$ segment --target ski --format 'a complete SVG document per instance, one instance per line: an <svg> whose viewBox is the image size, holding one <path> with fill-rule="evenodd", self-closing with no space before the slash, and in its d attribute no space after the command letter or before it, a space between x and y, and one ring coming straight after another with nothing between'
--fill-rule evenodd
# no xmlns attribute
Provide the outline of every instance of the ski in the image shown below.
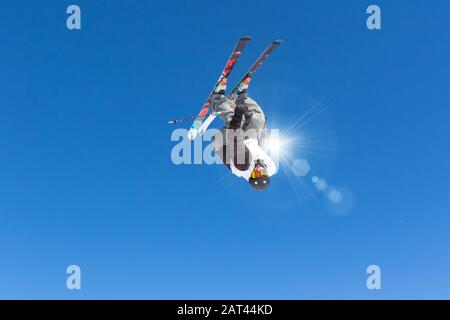
<svg viewBox="0 0 450 320"><path fill-rule="evenodd" d="M282 42L282 40L275 40L268 45L260 56L250 68L248 71L227 96L232 100L236 100L237 96L242 93L247 92L249 84L252 79L253 75L261 66L270 55ZM217 115L217 113L213 112L208 117L202 124L198 130L199 134L203 134L207 129L209 125L210 125Z"/></svg>
<svg viewBox="0 0 450 320"><path fill-rule="evenodd" d="M256 61L250 68L248 71L228 95L231 100L235 100L238 95L247 91L249 84L252 79L253 75L261 66L267 59L271 54L282 42L282 40L274 40L267 46L263 52Z"/></svg>
<svg viewBox="0 0 450 320"><path fill-rule="evenodd" d="M234 49L223 70L217 82L207 100L201 109L190 129L188 135L188 139L193 140L197 136L198 130L202 124L203 120L208 114L210 107L210 99L211 95L218 93L225 93L227 81L231 72L240 56L250 40L251 40L249 36L245 36L240 38ZM178 123L174 119L171 123Z"/></svg>

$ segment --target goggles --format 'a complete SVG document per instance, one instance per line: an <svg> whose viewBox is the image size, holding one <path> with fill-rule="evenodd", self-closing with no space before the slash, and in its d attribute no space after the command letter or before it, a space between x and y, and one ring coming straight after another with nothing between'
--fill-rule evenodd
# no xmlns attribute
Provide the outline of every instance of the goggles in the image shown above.
<svg viewBox="0 0 450 320"><path fill-rule="evenodd" d="M268 175L267 172L265 165L264 165L259 162L258 161L255 165L254 169L252 170L251 177L254 179L256 179L269 176Z"/></svg>

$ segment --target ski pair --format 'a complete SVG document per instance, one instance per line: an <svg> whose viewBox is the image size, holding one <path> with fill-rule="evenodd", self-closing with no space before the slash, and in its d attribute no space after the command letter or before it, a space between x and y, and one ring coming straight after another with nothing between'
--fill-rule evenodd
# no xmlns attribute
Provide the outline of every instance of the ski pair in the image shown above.
<svg viewBox="0 0 450 320"><path fill-rule="evenodd" d="M195 139L204 119L208 114L210 107L210 99L213 94L225 94L226 86L228 79L230 74L241 54L251 39L247 36L245 36L240 38L227 62L217 82L200 111L190 129L188 133L188 138L191 140Z"/></svg>
<svg viewBox="0 0 450 320"><path fill-rule="evenodd" d="M225 66L217 82L207 100L201 109L190 129L187 137L191 140L195 139L195 138L199 132L201 136L205 131L218 114L214 112L209 115L207 120L203 122L209 112L210 106L210 99L213 94L225 94L228 79L230 74L241 54L251 39L247 36L240 38ZM253 75L274 50L277 47L281 44L281 40L275 40L269 45L231 92L228 96L229 98L234 100L239 94L246 92ZM185 118L187 119L175 120L170 121L169 123L177 123L185 120L189 120L191 118Z"/></svg>
<svg viewBox="0 0 450 320"><path fill-rule="evenodd" d="M249 85L253 75L270 55L282 42L281 40L275 40L270 43L263 52L260 56L243 77L228 95L229 99L234 101L240 93L241 94L247 92ZM209 114L207 119L203 122L198 131L201 136L204 133L212 122L220 113L213 112Z"/></svg>

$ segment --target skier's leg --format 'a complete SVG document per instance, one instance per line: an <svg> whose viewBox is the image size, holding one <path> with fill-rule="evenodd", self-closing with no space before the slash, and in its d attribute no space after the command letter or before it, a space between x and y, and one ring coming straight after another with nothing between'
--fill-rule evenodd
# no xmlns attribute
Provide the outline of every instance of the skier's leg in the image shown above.
<svg viewBox="0 0 450 320"><path fill-rule="evenodd" d="M213 94L210 99L211 106L213 111L219 113L220 118L224 121L225 127L228 127L231 120L233 116L234 112L236 106L234 102L229 99L223 94Z"/></svg>
<svg viewBox="0 0 450 320"><path fill-rule="evenodd" d="M212 137L213 145L215 150L221 157L224 163L229 163L224 155L224 147L227 143L226 138L226 131L233 117L235 108L235 104L224 95L222 94L213 94L210 99L211 106L214 112L220 112L219 116L224 122L224 128L219 132Z"/></svg>
<svg viewBox="0 0 450 320"><path fill-rule="evenodd" d="M222 139L224 139L228 142L219 146L214 143L215 151L220 157L225 165L230 169L230 164L233 163L234 167L240 171L244 171L248 169L250 165L250 154L249 150L243 142L244 138L241 130L223 129L224 133L228 137L224 138L222 136L218 137L219 134L215 136L216 140L219 141Z"/></svg>
<svg viewBox="0 0 450 320"><path fill-rule="evenodd" d="M223 121L224 121L225 127L236 130L236 129L241 128L244 130L251 129L262 129L265 125L265 117L261 107L252 98L248 97L247 92L239 94L235 102L231 100L223 94L213 94L210 101L214 112L218 112ZM242 120L246 120L243 123Z"/></svg>
<svg viewBox="0 0 450 320"><path fill-rule="evenodd" d="M248 149L243 142L244 140L244 133L241 128L244 112L240 109L236 108L234 103L222 95L215 100L219 102L215 106L219 112L225 112L222 117L225 123L225 127L217 134L213 137L213 143L215 150L219 155L225 165L229 168L229 164L232 162L237 169L243 171L247 170L250 164L250 158Z"/></svg>
<svg viewBox="0 0 450 320"><path fill-rule="evenodd" d="M266 123L266 119L262 109L256 101L249 97L246 92L238 96L236 100L236 110L241 110L244 114L244 123L242 124L242 128L246 133L246 138L253 138L257 139L260 132L264 128Z"/></svg>

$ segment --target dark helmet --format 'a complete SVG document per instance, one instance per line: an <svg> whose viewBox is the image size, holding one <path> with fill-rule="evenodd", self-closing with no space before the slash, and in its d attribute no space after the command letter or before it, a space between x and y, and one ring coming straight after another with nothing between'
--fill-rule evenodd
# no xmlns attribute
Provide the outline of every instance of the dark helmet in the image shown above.
<svg viewBox="0 0 450 320"><path fill-rule="evenodd" d="M255 165L252 171L251 175L249 179L249 182L254 189L259 190L263 190L267 188L270 184L270 178L267 173L266 166L263 160L255 160Z"/></svg>
<svg viewBox="0 0 450 320"><path fill-rule="evenodd" d="M268 176L263 176L259 178L254 178L250 177L249 182L254 189L259 190L263 190L267 188L270 184L270 177Z"/></svg>

